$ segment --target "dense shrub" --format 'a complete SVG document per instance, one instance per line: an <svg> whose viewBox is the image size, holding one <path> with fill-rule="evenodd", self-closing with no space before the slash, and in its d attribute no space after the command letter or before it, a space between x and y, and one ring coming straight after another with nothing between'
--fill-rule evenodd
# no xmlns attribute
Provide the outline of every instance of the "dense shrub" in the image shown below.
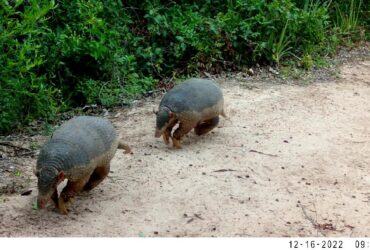
<svg viewBox="0 0 370 250"><path fill-rule="evenodd" d="M314 58L321 55L334 52L343 37L351 41L353 37L359 37L358 27L368 24L368 6L364 5L361 0L329 1L321 0L271 0L191 1L187 0L177 1L146 0L142 1L88 0L62 1L28 0L0 1L0 43L2 47L0 56L0 133L6 133L36 118L52 120L55 114L76 106L95 103L109 107L127 103L134 97L155 87L157 81L167 77L175 77L181 74L190 74L203 70L213 71L234 70L244 65L263 64L281 64L286 59L298 61L302 67L309 67L315 64Z"/></svg>
<svg viewBox="0 0 370 250"><path fill-rule="evenodd" d="M0 7L0 43L1 47L0 60L0 132L5 132L22 124L30 119L42 116L49 118L49 112L54 113L56 108L56 99L58 96L58 91L47 83L47 79L45 74L39 72L40 68L45 65L46 59L46 55L40 38L51 32L48 27L47 16L55 5L44 2L40 3L33 1L26 5L19 1L15 3L9 3L2 1Z"/></svg>

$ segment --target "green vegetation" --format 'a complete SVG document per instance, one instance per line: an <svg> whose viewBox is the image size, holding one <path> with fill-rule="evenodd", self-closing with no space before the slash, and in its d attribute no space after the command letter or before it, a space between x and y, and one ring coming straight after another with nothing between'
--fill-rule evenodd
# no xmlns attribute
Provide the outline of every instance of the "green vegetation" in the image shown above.
<svg viewBox="0 0 370 250"><path fill-rule="evenodd" d="M333 54L342 42L347 46L361 39L368 39L369 35L364 27L369 25L369 7L361 0L243 0L167 1L153 0L133 1L95 0L57 1L35 0L1 0L0 5L0 97L0 134L4 134L40 118L46 121L52 121L57 113L86 104L98 104L108 107L127 104L133 98L154 88L159 80L166 78L179 77L205 70L218 73L223 70L236 70L245 65L264 64L281 65L290 60L307 69L315 65L322 55Z"/></svg>

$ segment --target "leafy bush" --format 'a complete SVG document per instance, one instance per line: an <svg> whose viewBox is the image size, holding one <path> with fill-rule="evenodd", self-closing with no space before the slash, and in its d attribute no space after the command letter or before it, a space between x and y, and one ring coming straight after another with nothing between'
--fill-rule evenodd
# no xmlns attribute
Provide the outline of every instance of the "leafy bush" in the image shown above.
<svg viewBox="0 0 370 250"><path fill-rule="evenodd" d="M28 5L23 5L21 1L16 1L13 5L3 0L0 5L0 42L2 49L0 57L0 132L8 131L21 125L21 124L34 118L41 117L51 118L56 111L56 102L54 98L58 96L58 91L52 86L46 84L46 75L38 72L40 68L45 62L45 55L42 46L39 42L39 38L51 31L48 28L46 15L54 8L54 4L43 1L35 1L30 1Z"/></svg>
<svg viewBox="0 0 370 250"><path fill-rule="evenodd" d="M96 0L56 1L38 0L12 0L0 2L0 42L3 46L0 56L0 133L6 133L27 123L33 119L40 118L51 121L56 113L78 106L93 103L109 107L129 103L131 99L155 87L158 80L195 73L204 70L218 72L225 70L236 70L244 65L263 64L281 64L289 60L296 60L303 68L309 68L315 65L315 58L328 53L333 53L343 37L350 40L359 33L358 28L367 24L369 11L361 0L332 1L328 0L238 0L224 1L218 0L192 1L188 0L168 1L152 0L136 1Z"/></svg>

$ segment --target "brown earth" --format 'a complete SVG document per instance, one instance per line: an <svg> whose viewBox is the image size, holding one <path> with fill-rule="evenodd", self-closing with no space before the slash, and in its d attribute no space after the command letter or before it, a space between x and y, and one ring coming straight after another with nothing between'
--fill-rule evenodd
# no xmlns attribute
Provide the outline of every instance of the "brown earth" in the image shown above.
<svg viewBox="0 0 370 250"><path fill-rule="evenodd" d="M0 236L257 236L370 236L370 60L343 66L339 79L305 85L277 85L272 82L256 82L251 85L246 84L241 80L217 79L224 91L228 119L221 119L220 126L207 135L199 137L191 133L185 139L181 150L170 149L161 140L154 138L155 118L151 110L158 105L160 98L149 98L135 108L119 110L112 119L122 135L131 146L134 153L127 156L119 150L113 160L110 175L103 183L89 193L83 193L74 200L68 216L58 215L51 206L47 211L32 210L32 203L37 195L36 180L31 171L37 158L22 157L1 159L0 164L22 168L15 176L21 176L30 184L31 195L2 194L0 198Z"/></svg>

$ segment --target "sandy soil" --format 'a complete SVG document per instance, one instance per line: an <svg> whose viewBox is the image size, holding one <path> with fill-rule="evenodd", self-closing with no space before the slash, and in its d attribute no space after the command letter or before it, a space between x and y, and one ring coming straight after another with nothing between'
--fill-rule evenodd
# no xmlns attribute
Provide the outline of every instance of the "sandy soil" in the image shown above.
<svg viewBox="0 0 370 250"><path fill-rule="evenodd" d="M191 133L185 139L181 150L170 149L159 139L153 138L155 118L151 110L158 105L160 98L147 99L135 108L119 111L112 120L120 131L120 135L131 145L134 153L128 156L119 150L113 160L110 176L99 186L89 193L84 193L77 197L71 206L69 216L58 215L51 207L46 211L32 210L32 202L37 194L36 180L31 171L36 159L24 158L21 163L26 169L23 174L30 178L32 194L27 196L15 195L1 195L0 200L0 236L207 236L370 236L370 60L347 65L342 68L340 78L335 81L314 83L307 86L297 85L279 85L263 82L254 83L252 87L239 80L218 80L224 92L228 119L222 119L219 127L209 134L199 137Z"/></svg>

